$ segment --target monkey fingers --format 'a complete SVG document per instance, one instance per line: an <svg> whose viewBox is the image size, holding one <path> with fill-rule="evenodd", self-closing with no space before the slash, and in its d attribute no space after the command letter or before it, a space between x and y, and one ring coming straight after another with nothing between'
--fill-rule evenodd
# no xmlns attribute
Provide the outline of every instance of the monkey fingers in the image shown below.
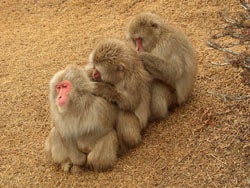
<svg viewBox="0 0 250 188"><path fill-rule="evenodd" d="M102 82L95 82L94 84L94 88L92 92L92 94L105 98L107 100L111 100L112 97L111 97L114 92L115 92L115 88L109 84Z"/></svg>
<svg viewBox="0 0 250 188"><path fill-rule="evenodd" d="M70 171L68 171L72 174L78 174L83 172L82 166L74 165L70 168Z"/></svg>
<svg viewBox="0 0 250 188"><path fill-rule="evenodd" d="M96 82L95 85L93 92L94 95L99 96L105 99L110 102L115 104L118 105L119 108L125 110L130 110L131 108L131 106L128 101L126 97L122 96L122 94L117 91L115 87L109 84L102 82Z"/></svg>
<svg viewBox="0 0 250 188"><path fill-rule="evenodd" d="M70 158L71 162L75 165L80 165L78 166L83 165L86 163L86 154L79 152L75 153L74 154L72 153L68 154L70 155Z"/></svg>
<svg viewBox="0 0 250 188"><path fill-rule="evenodd" d="M92 74L93 70L92 69L87 69L86 71L87 75L91 81L92 79L93 81Z"/></svg>
<svg viewBox="0 0 250 188"><path fill-rule="evenodd" d="M146 52L141 52L139 55L141 59L145 69L152 75L156 78L161 80L163 81L166 79L162 77L164 74L164 61Z"/></svg>
<svg viewBox="0 0 250 188"><path fill-rule="evenodd" d="M70 172L71 169L73 165L71 162L67 161L61 164L61 169L65 172Z"/></svg>

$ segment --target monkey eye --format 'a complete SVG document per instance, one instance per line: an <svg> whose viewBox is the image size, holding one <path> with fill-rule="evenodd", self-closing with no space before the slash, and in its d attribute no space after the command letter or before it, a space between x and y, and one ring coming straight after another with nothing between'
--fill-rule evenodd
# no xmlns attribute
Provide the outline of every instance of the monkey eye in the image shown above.
<svg viewBox="0 0 250 188"><path fill-rule="evenodd" d="M158 24L156 23L151 23L151 27L152 27L157 29L158 28Z"/></svg>
<svg viewBox="0 0 250 188"><path fill-rule="evenodd" d="M62 87L63 88L67 88L69 86L67 84L63 84Z"/></svg>
<svg viewBox="0 0 250 188"><path fill-rule="evenodd" d="M62 88L61 87L60 85L56 85L56 87L55 87L57 92L60 92L58 91Z"/></svg>

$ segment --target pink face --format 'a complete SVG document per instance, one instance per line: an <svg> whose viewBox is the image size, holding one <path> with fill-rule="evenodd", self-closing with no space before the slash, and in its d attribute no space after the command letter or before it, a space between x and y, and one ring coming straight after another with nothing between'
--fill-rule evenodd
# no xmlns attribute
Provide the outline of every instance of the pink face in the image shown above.
<svg viewBox="0 0 250 188"><path fill-rule="evenodd" d="M141 38L137 38L135 39L136 49L138 53L140 52L143 52L144 50L142 44L142 39Z"/></svg>
<svg viewBox="0 0 250 188"><path fill-rule="evenodd" d="M67 101L68 99L68 93L70 92L71 88L72 85L70 81L68 81L66 80L61 82L55 86L57 94L58 94L57 99L57 105L62 107Z"/></svg>
<svg viewBox="0 0 250 188"><path fill-rule="evenodd" d="M100 80L101 78L101 74L95 67L93 70L92 76L94 80Z"/></svg>

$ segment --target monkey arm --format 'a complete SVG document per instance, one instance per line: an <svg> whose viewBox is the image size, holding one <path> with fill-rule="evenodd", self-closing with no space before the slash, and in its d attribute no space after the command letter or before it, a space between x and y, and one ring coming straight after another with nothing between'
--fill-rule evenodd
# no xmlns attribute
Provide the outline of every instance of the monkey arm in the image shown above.
<svg viewBox="0 0 250 188"><path fill-rule="evenodd" d="M71 138L72 139L65 139L64 144L67 149L69 157L71 161L74 165L84 165L86 161L86 154L83 153L79 151L78 146L76 140Z"/></svg>
<svg viewBox="0 0 250 188"><path fill-rule="evenodd" d="M114 103L118 105L120 109L125 110L132 110L136 107L137 101L135 103L134 100L137 100L130 96L125 96L116 89L115 86L113 86L107 83L101 82L95 82L95 86L93 92L94 95L99 96L104 98L108 101Z"/></svg>
<svg viewBox="0 0 250 188"><path fill-rule="evenodd" d="M158 79L162 81L167 84L171 84L172 83L181 76L183 72L183 68L181 63L182 62L177 60L173 62L167 62L149 53L145 52L141 52L139 55L143 63L145 68L153 77Z"/></svg>
<svg viewBox="0 0 250 188"><path fill-rule="evenodd" d="M89 79L92 80L92 74L93 70L89 69L87 69L86 72Z"/></svg>

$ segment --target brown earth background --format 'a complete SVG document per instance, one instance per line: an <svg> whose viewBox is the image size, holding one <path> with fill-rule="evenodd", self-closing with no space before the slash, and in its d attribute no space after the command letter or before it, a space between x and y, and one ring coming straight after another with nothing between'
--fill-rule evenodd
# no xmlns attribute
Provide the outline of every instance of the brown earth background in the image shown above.
<svg viewBox="0 0 250 188"><path fill-rule="evenodd" d="M240 74L243 70L234 68L230 65L221 66L215 65L225 63L224 54L206 46L206 42L214 31L218 31L223 27L223 23L219 16L219 12L237 13L242 9L238 0L147 0L143 1L137 0L126 1L104 0L95 1L87 0L26 0L0 0L0 103L0 187L168 187L249 187L250 179L250 137L250 98L238 97L249 95L250 89L242 84ZM143 134L143 140L140 145L119 158L117 163L112 170L105 172L95 172L87 170L80 174L73 175L65 173L47 159L43 151L44 141L50 130L50 120L48 100L48 84L51 77L58 71L65 68L69 64L83 65L87 62L89 54L97 42L104 38L114 37L125 41L124 31L130 17L142 11L149 11L160 14L168 23L180 26L191 39L197 52L199 63L199 70L196 85L192 96L188 102L171 113L165 121L159 121L150 124Z"/></svg>

